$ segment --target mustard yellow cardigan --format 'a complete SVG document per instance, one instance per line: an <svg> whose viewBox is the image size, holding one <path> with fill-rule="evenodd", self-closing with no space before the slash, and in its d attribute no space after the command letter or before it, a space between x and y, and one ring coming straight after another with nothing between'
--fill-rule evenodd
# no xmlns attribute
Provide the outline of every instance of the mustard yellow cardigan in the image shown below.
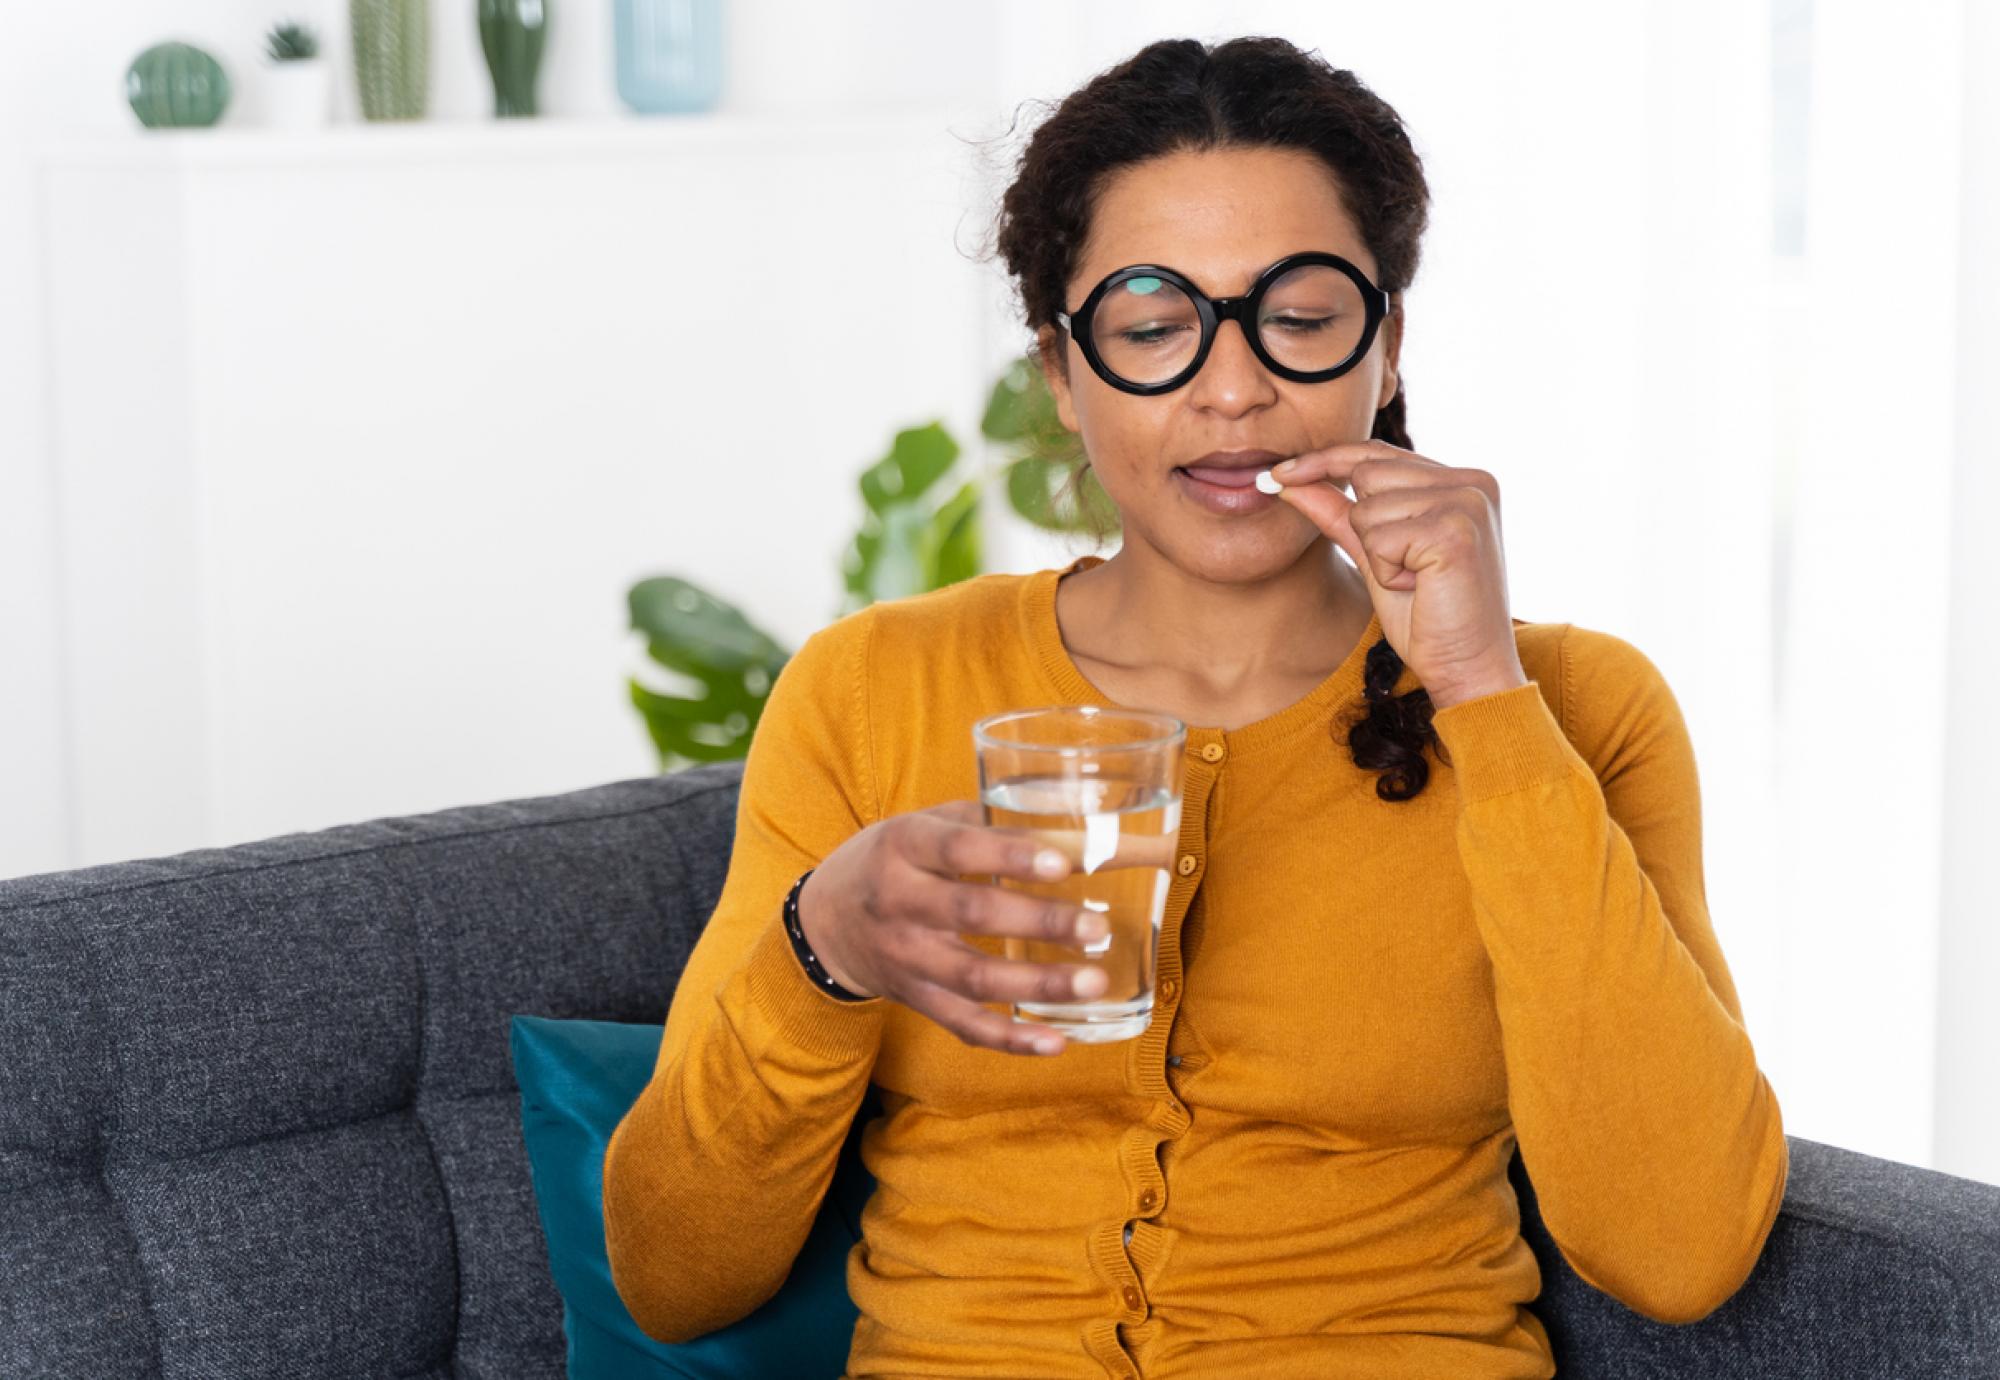
<svg viewBox="0 0 2000 1380"><path fill-rule="evenodd" d="M1237 730L1189 726L1180 850L1196 861L1170 877L1153 1023L1141 1038L1038 1058L977 1048L898 1002L843 1003L812 985L786 942L780 906L793 881L856 831L888 816L978 794L970 724L1009 707L1109 702L1068 658L1055 619L1056 580L1102 559L1085 555L1064 569L994 574L851 613L811 636L780 673L748 753L725 888L674 993L655 1075L612 1139L604 1166L607 1241L616 1285L642 1328L663 1339L693 1338L743 1317L777 1291L808 1232L868 1083L880 1085L887 1114L866 1130L863 1161L878 1183L848 1262L852 1377L1551 1377L1548 1337L1531 1307L1541 1283L1505 1170L1517 1141L1552 1236L1581 1277L1649 1318L1699 1320L1738 1290L1756 1262L1782 1201L1789 1163L1777 1096L1759 1067L1705 904L1696 764L1682 714L1659 670L1628 641L1572 624L1514 622L1527 685L1439 710L1433 723L1450 756L1413 801L1387 803L1328 726L1362 704L1362 670L1379 618L1330 678L1293 706Z"/></svg>

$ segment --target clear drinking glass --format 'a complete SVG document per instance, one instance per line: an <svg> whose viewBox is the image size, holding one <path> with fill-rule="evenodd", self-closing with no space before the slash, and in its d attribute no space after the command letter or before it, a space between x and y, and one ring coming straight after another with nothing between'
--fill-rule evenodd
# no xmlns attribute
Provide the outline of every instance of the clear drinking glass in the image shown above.
<svg viewBox="0 0 2000 1380"><path fill-rule="evenodd" d="M1136 1037L1149 1026L1154 1000L1158 940L1180 827L1186 724L1170 715L1076 704L1010 711L979 720L973 728L984 817L989 826L1024 831L1071 858L1071 873L1056 882L999 877L996 884L1033 895L1053 897L1106 915L1109 935L1089 944L1005 938L1006 957L1042 963L1096 963L1110 979L1104 995L1087 1001L1013 1003L1014 1018L1062 1030L1073 1041L1100 1043Z"/></svg>

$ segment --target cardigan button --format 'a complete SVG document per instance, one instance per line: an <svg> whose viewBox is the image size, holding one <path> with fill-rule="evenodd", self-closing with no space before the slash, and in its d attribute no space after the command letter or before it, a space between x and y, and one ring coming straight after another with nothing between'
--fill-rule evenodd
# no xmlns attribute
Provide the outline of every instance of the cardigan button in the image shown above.
<svg viewBox="0 0 2000 1380"><path fill-rule="evenodd" d="M1159 1200L1156 1192L1150 1188L1143 1191L1140 1195L1138 1201L1140 1208L1145 1211L1151 1211L1157 1204Z"/></svg>
<svg viewBox="0 0 2000 1380"><path fill-rule="evenodd" d="M1126 1286L1123 1291L1123 1302L1128 1309L1136 1312L1142 1309L1143 1301L1139 1291L1131 1286Z"/></svg>
<svg viewBox="0 0 2000 1380"><path fill-rule="evenodd" d="M1172 1000L1178 992L1178 984L1176 980L1166 979L1160 983L1158 996L1162 1000Z"/></svg>
<svg viewBox="0 0 2000 1380"><path fill-rule="evenodd" d="M1226 754L1226 749L1221 743L1211 742L1204 745L1200 750L1200 755L1204 761L1212 764L1220 762Z"/></svg>
<svg viewBox="0 0 2000 1380"><path fill-rule="evenodd" d="M1177 872L1183 877L1191 875L1196 869L1198 865L1198 860L1194 854L1182 854L1177 863Z"/></svg>

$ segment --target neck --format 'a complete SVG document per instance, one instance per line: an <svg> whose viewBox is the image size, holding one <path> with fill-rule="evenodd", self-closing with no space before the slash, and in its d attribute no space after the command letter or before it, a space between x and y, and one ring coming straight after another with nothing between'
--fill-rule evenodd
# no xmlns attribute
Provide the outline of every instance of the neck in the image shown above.
<svg viewBox="0 0 2000 1380"><path fill-rule="evenodd" d="M1257 578L1232 578L1224 571L1189 570L1129 535L1124 547L1102 564L1062 582L1077 587L1065 624L1074 629L1075 650L1100 661L1125 668L1170 670L1223 690L1266 677L1322 677L1338 665L1365 629L1372 610L1364 580L1341 558L1330 539L1315 540L1291 565Z"/></svg>

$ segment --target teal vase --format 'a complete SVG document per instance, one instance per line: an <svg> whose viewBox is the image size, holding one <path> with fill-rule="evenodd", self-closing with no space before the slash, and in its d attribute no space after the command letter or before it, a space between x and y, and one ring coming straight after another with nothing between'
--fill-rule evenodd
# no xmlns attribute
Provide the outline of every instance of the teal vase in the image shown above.
<svg viewBox="0 0 2000 1380"><path fill-rule="evenodd" d="M499 118L537 115L536 84L547 34L549 0L478 0L478 28L495 91L495 113Z"/></svg>
<svg viewBox="0 0 2000 1380"><path fill-rule="evenodd" d="M418 120L425 116L428 98L430 17L428 0L349 0L356 79L363 117L371 121Z"/></svg>
<svg viewBox="0 0 2000 1380"><path fill-rule="evenodd" d="M126 73L126 94L131 107L145 128L208 127L217 123L230 101L231 89L226 73L217 60L205 52L186 43L168 42L150 48L139 54Z"/></svg>
<svg viewBox="0 0 2000 1380"><path fill-rule="evenodd" d="M704 111L713 108L719 99L725 74L725 27L724 0L614 0L617 89L626 106L643 114Z"/></svg>

